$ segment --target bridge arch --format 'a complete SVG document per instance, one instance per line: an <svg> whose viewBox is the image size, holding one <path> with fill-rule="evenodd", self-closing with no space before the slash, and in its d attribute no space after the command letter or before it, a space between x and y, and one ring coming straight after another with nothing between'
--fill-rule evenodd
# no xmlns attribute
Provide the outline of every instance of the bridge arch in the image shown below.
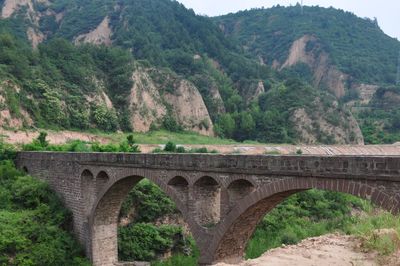
<svg viewBox="0 0 400 266"><path fill-rule="evenodd" d="M108 174L104 171L101 171L97 174L96 179L96 195L99 195L104 187L105 187L108 182L109 182L110 178Z"/></svg>
<svg viewBox="0 0 400 266"><path fill-rule="evenodd" d="M245 179L236 179L229 184L227 188L228 195L229 201L229 206L232 207L238 201L242 199L253 192L255 190L255 186L249 181Z"/></svg>
<svg viewBox="0 0 400 266"><path fill-rule="evenodd" d="M221 186L213 177L207 176L203 176L196 181L193 186L193 201L196 212L196 222L200 225L204 227L208 227L213 226L219 222L221 218Z"/></svg>
<svg viewBox="0 0 400 266"><path fill-rule="evenodd" d="M286 178L260 187L255 191L241 200L231 211L217 229L208 250L200 259L200 261L211 262L217 262L221 261L231 263L236 263L242 260L247 243L261 219L276 206L284 200L293 194L311 189L318 189L345 193L369 200L374 204L393 213L398 213L400 209L400 205L399 201L385 192L383 188L372 186L364 182L341 179L297 178Z"/></svg>
<svg viewBox="0 0 400 266"><path fill-rule="evenodd" d="M96 188L95 185L95 179L93 174L90 170L86 169L81 173L81 194L82 206L84 206L83 211L84 209L84 217L87 217L90 212L90 209L94 202L96 198L95 193Z"/></svg>
<svg viewBox="0 0 400 266"><path fill-rule="evenodd" d="M145 178L141 175L130 175L121 177L112 182L108 182L102 190L97 200L92 207L89 221L90 255L93 265L113 265L118 262L118 219L121 207L128 194L140 181ZM192 218L188 215L187 208L177 192L160 178L155 176L146 176L146 178L158 186L175 202L177 209L181 212L184 219L189 226L196 241L200 234L197 226ZM175 179L181 181L181 179Z"/></svg>
<svg viewBox="0 0 400 266"><path fill-rule="evenodd" d="M189 190L189 183L186 178L185 178L181 176L176 176L171 179L170 179L168 183L167 183L169 187L173 188L176 192L183 200L183 202L188 202Z"/></svg>

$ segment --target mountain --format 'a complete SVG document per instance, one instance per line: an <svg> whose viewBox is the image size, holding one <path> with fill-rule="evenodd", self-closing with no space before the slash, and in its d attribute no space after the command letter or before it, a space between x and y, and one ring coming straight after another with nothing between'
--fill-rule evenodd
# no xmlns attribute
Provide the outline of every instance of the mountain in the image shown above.
<svg viewBox="0 0 400 266"><path fill-rule="evenodd" d="M376 119L369 122L375 128L367 131L363 125L366 120L359 111L360 95L366 95L368 101L380 107L382 99L374 96L380 86L384 91L393 80L393 64L391 56L398 47L398 42L384 35L375 23L335 9L306 8L303 16L296 15L298 7L253 10L216 18L199 16L176 1L162 0L0 0L1 11L0 28L0 127L27 128L32 127L87 130L93 128L109 131L146 131L162 127L171 130L191 130L203 134L244 140L251 139L265 142L346 143L364 143L364 136L389 131L386 125L376 125ZM354 47L366 40L378 39L357 52ZM357 20L358 24L341 25L341 16ZM330 38L337 33L344 40L337 45ZM398 116L394 110L391 118L386 118L389 124ZM375 140L388 142L393 141L392 133L390 138ZM295 20L303 21L297 31ZM324 15L327 26L322 29ZM354 37L345 35L353 30ZM304 19L309 12L313 18ZM364 76L366 67L370 74ZM362 66L364 61L368 63L368 67ZM369 67L372 62L380 63Z"/></svg>
<svg viewBox="0 0 400 266"><path fill-rule="evenodd" d="M330 92L342 103L350 106L362 128L367 143L389 143L399 140L399 127L395 126L400 118L398 111L399 102L394 100L383 110L381 100L382 91L389 89L394 99L399 98L400 88L394 88L396 77L400 42L386 35L380 28L377 19L360 18L349 12L332 8L307 7L302 8L299 4L292 7L277 6L269 9L255 9L213 18L225 35L238 41L243 49L259 60L261 64L266 64L280 72L288 71L307 78L313 86Z"/></svg>

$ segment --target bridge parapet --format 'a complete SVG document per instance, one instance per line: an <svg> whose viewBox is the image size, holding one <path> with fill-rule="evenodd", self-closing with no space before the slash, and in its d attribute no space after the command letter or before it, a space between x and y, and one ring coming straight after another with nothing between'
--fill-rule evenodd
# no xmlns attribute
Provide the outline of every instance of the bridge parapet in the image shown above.
<svg viewBox="0 0 400 266"><path fill-rule="evenodd" d="M136 154L114 153L64 153L42 152L22 152L18 154L18 160L31 160L47 162L53 161L58 162L76 163L80 165L99 165L103 167L111 166L116 167L131 167L153 169L213 172L255 174L263 175L268 174L306 176L322 176L326 175L333 176L362 176L363 178L374 177L395 176L400 174L400 156L316 156L308 155L304 156L236 155L190 154Z"/></svg>

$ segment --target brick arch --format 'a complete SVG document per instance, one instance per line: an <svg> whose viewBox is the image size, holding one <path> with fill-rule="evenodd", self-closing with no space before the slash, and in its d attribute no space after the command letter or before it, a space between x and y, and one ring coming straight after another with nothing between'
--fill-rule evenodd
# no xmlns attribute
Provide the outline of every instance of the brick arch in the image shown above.
<svg viewBox="0 0 400 266"><path fill-rule="evenodd" d="M391 197L380 188L371 186L365 183L358 181L349 181L344 179L310 178L286 178L262 186L256 191L239 202L236 206L226 217L223 224L220 224L216 231L207 251L203 253L199 261L208 263L221 261L235 263L242 259L246 245L260 220L277 205L293 194L311 189L318 189L346 193L365 199L370 200L376 205L394 213L398 213L400 208L400 204L395 198Z"/></svg>
<svg viewBox="0 0 400 266"><path fill-rule="evenodd" d="M97 200L93 205L90 216L89 223L90 232L88 236L90 245L88 253L91 258L94 265L114 265L118 260L118 241L117 236L118 218L122 204L128 194L144 177L136 175L119 178L106 186L102 191ZM187 209L183 202L180 200L179 195L159 178L150 176L146 178L158 186L174 201L178 209L182 214L190 229L196 241L200 235L198 227L192 218L187 215Z"/></svg>
<svg viewBox="0 0 400 266"><path fill-rule="evenodd" d="M228 199L229 203L229 207L232 207L239 201L250 194L255 191L256 187L253 183L246 179L237 179L231 182L230 182L228 186L227 187Z"/></svg>
<svg viewBox="0 0 400 266"><path fill-rule="evenodd" d="M97 174L96 179L96 195L99 195L104 187L105 187L110 180L110 178L106 171L101 171Z"/></svg>
<svg viewBox="0 0 400 266"><path fill-rule="evenodd" d="M195 219L198 224L204 227L210 227L214 226L220 222L221 216L221 184L214 178L210 176L203 176L193 183L193 200L195 211Z"/></svg>
<svg viewBox="0 0 400 266"><path fill-rule="evenodd" d="M188 202L189 194L189 183L186 178L185 178L181 176L175 176L168 181L168 186L175 190L175 191L179 196L182 201L187 203Z"/></svg>
<svg viewBox="0 0 400 266"><path fill-rule="evenodd" d="M91 207L94 203L96 198L95 191L96 190L95 183L95 179L94 175L90 170L86 169L84 170L83 170L80 176L81 180L81 197L82 203L84 207L84 216L86 217L89 215Z"/></svg>

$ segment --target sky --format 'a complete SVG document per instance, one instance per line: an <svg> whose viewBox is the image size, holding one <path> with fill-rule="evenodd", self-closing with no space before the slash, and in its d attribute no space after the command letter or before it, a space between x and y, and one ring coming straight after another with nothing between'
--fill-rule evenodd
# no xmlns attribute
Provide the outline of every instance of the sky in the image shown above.
<svg viewBox="0 0 400 266"><path fill-rule="evenodd" d="M312 6L313 5L317 5L325 7L330 7L330 6L352 12L360 17L377 18L380 26L385 33L400 40L400 0L304 0L304 5ZM231 12L259 7L271 7L278 4L285 6L294 5L302 0L283 0L279 1L275 0L177 0L184 4L187 8L191 8L198 14L212 16L227 14Z"/></svg>

